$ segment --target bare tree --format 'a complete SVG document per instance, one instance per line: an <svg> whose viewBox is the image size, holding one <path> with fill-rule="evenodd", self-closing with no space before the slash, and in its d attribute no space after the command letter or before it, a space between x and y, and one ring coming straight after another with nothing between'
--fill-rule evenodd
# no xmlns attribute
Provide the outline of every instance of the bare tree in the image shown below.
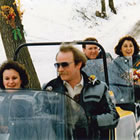
<svg viewBox="0 0 140 140"><path fill-rule="evenodd" d="M104 18L107 17L106 9L106 5L105 0L101 0L101 12L97 11L96 12L96 16ZM113 0L109 0L109 6L111 10L111 12L114 12L112 13L117 14L116 10L114 6L114 1Z"/></svg>
<svg viewBox="0 0 140 140"><path fill-rule="evenodd" d="M24 35L24 31L22 23L21 24L22 13L20 10L18 4L20 4L14 1L16 0L0 0L0 31L4 47L7 58L8 59L12 59L15 51L18 46L26 42ZM29 53L28 48L23 48L21 52L18 57L18 61L23 64L24 64L30 76L30 80L29 87L32 88L40 88L40 84L31 58ZM17 1L20 2L20 0Z"/></svg>

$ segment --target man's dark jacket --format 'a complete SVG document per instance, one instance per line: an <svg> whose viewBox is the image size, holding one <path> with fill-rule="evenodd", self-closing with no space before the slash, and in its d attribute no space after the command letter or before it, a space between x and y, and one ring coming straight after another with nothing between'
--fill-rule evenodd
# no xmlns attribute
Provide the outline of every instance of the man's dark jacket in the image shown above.
<svg viewBox="0 0 140 140"><path fill-rule="evenodd" d="M80 94L80 99L79 103L84 109L89 120L89 137L92 138L90 137L97 139L99 138L101 133L104 132L109 129L114 128L117 126L119 120L119 116L112 101L108 92L108 88L107 88L106 84L98 80L89 78L84 72L81 72L83 76L84 81L84 85L82 90ZM57 78L51 81L45 86L43 87L46 89L52 89L52 91L64 94L66 94L67 90L64 85L63 82L60 77L57 77Z"/></svg>

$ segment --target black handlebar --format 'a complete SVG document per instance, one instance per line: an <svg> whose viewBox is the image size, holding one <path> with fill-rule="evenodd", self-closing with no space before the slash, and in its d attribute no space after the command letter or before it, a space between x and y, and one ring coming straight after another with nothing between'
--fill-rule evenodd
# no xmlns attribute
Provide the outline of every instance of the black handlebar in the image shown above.
<svg viewBox="0 0 140 140"><path fill-rule="evenodd" d="M86 44L85 45L89 44L92 45L96 45L101 49L103 56L103 61L105 76L105 81L109 87L108 72L107 67L106 54L104 49L99 43L92 41L78 41L76 42L47 42L33 43L29 43L21 44L15 51L13 59L15 61L17 61L17 56L19 52L23 47L34 46L44 46L57 45L61 45L63 43L69 44L70 43L77 45L82 45Z"/></svg>

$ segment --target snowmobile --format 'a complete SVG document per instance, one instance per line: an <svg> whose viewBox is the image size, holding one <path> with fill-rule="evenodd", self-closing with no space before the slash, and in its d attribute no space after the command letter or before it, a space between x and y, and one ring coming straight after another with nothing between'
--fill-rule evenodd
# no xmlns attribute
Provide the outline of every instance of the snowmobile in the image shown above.
<svg viewBox="0 0 140 140"><path fill-rule="evenodd" d="M59 140L74 140L74 130L75 126L86 130L88 126L88 121L85 114L84 109L71 98L67 95L62 94L50 91L36 89L16 90L14 88L13 93L7 94L7 90L1 90L0 93L0 140ZM109 140L125 140L123 139L132 140L137 140L139 135L139 130L140 124L135 114L131 111L121 109L119 106L115 106L120 116L120 120L116 128L109 131ZM99 43L91 41L73 41L77 45L88 44L92 44L96 45L101 49L103 56L102 62L100 61L96 63L98 71L100 67L98 67L101 62L101 69L104 73L104 80L102 75L100 78L110 87L109 77L108 70L108 63L106 58L106 54L104 49ZM17 57L21 49L25 47L36 46L44 46L59 45L63 42L43 42L41 43L26 43L19 46L15 52L13 59L17 62ZM110 95L115 104L114 94L110 89ZM87 71L87 74L95 74L91 71ZM90 66L92 70L94 65L92 64ZM72 42L65 42L68 43L74 43Z"/></svg>

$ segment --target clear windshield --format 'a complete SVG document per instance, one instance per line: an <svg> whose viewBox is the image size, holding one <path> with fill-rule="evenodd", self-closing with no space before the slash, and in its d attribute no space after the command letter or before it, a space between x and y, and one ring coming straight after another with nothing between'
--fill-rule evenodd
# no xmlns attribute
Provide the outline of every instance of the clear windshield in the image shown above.
<svg viewBox="0 0 140 140"><path fill-rule="evenodd" d="M108 70L109 77L110 89L111 90L114 92L117 102L118 103L127 103L134 102L135 98L134 100L134 87L132 73L133 64L132 61L132 57L128 58L124 57L118 57L109 65Z"/></svg>
<svg viewBox="0 0 140 140"><path fill-rule="evenodd" d="M89 60L86 62L86 66L82 69L85 73L86 71L86 74L90 76L90 75L94 75L100 80L105 82L106 81L105 78L104 66L103 62L103 58L101 56L101 58ZM110 54L108 53L106 53L106 58L107 66L112 62L112 58Z"/></svg>
<svg viewBox="0 0 140 140"><path fill-rule="evenodd" d="M131 58L133 57L118 57L112 61L108 61L107 59L107 63L109 82L109 87L114 93L116 101L119 104L127 103L131 103L135 101L140 99L140 95L138 95L138 91L140 86L140 61L139 56L134 56L136 57ZM97 78L102 81L105 81L104 71L103 64L103 60L101 59L96 59L94 60L88 60L86 67L83 69L88 75L92 75L92 74L96 75Z"/></svg>
<svg viewBox="0 0 140 140"><path fill-rule="evenodd" d="M67 96L59 93L50 92L46 91L21 90L20 90L13 93L8 93L5 91L0 91L0 140L67 140L72 140L73 138L73 133L76 128L87 128L87 122L86 118L85 113L81 106L75 102Z"/></svg>
<svg viewBox="0 0 140 140"><path fill-rule="evenodd" d="M85 67L82 69L85 73L86 71L86 73L88 76L93 75L95 75L99 80L104 81L105 81L104 70L103 64L103 60L101 59L94 59L92 60L88 60Z"/></svg>

